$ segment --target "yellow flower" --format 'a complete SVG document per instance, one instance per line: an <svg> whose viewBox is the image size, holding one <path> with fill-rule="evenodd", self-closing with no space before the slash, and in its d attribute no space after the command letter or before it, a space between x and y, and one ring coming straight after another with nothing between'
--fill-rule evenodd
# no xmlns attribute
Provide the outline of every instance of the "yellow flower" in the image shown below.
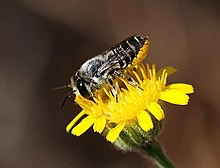
<svg viewBox="0 0 220 168"><path fill-rule="evenodd" d="M162 104L163 102L167 102L178 105L188 105L189 97L187 94L193 93L193 88L190 84L179 83L171 84L166 86L167 76L175 72L175 69L171 67L166 67L156 73L156 67L154 64L151 69L149 65L140 64L134 67L131 67L125 70L125 73L130 75L136 82L138 86L134 86L128 83L127 79L117 78L114 80L118 95L117 101L115 96L112 94L108 85L96 92L96 97L93 97L93 100L89 100L79 95L76 95L75 102L79 104L83 110L70 122L66 128L66 132L70 132L74 135L79 136L82 134L92 126L94 131L101 134L105 129L107 130L106 139L111 142L114 142L119 136L123 129L128 128L133 124L138 124L143 131L147 132L155 127L152 120L152 116L159 121L163 120L165 116ZM86 115L77 125L75 124L85 115Z"/></svg>

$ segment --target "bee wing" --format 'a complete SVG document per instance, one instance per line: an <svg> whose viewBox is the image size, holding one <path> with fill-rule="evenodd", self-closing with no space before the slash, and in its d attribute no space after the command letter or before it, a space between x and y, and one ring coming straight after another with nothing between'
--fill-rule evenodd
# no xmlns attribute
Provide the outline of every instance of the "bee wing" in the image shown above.
<svg viewBox="0 0 220 168"><path fill-rule="evenodd" d="M107 61L98 68L97 73L99 75L100 75L106 72L107 71L111 71L111 70L115 68L112 68L116 66L115 65L119 63L120 59L120 57L119 57L112 52L113 51L107 51L109 52L105 54L107 55L105 56Z"/></svg>

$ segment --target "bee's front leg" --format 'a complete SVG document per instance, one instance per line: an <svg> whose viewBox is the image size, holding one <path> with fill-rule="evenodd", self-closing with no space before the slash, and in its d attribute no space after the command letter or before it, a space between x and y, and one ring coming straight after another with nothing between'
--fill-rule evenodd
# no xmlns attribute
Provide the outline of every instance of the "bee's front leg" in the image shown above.
<svg viewBox="0 0 220 168"><path fill-rule="evenodd" d="M109 76L108 81L108 82L111 87L112 93L116 98L116 102L118 102L118 92L115 86L114 87L114 83L111 76L110 78Z"/></svg>

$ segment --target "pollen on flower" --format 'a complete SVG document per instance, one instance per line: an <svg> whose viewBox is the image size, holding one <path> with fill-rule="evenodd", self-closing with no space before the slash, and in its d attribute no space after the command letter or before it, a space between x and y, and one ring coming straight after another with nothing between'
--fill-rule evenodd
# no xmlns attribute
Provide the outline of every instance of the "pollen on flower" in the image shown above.
<svg viewBox="0 0 220 168"><path fill-rule="evenodd" d="M126 69L124 73L125 73L132 77L136 82L137 86L130 85L127 79L117 78L114 80L117 91L117 101L115 95L111 91L110 87L108 85L104 87L96 92L96 97L93 97L93 100L89 100L79 95L76 95L75 102L79 104L83 110L69 124L66 129L68 133L70 132L78 137L93 125L94 132L102 133L108 127L108 131L106 137L110 142L114 142L119 136L123 129L128 127L134 123L136 123L146 132L154 128L151 116L153 116L159 121L163 120L165 116L164 111L160 103L161 100L170 103L180 105L185 105L189 102L189 97L187 94L193 93L193 88L191 85L180 83L173 84L166 86L167 76L176 70L173 68L167 67L161 70L157 74L155 65L151 66L141 64L134 67ZM85 114L86 116L75 127L75 125ZM115 127L110 127L113 123Z"/></svg>

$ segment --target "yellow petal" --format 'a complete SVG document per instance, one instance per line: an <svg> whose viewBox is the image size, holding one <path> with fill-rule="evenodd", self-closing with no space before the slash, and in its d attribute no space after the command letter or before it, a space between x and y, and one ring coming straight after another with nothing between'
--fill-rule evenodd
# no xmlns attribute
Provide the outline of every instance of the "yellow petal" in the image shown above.
<svg viewBox="0 0 220 168"><path fill-rule="evenodd" d="M151 113L152 114L153 114L156 119L160 121L161 120L164 118L164 112L160 105L159 104L155 102L151 102L150 105L147 106L147 108Z"/></svg>
<svg viewBox="0 0 220 168"><path fill-rule="evenodd" d="M75 124L85 113L86 112L82 111L66 126L66 130L68 133Z"/></svg>
<svg viewBox="0 0 220 168"><path fill-rule="evenodd" d="M95 122L93 126L94 133L95 132L97 132L101 134L104 129L106 125L106 117L104 116L100 117L95 121Z"/></svg>
<svg viewBox="0 0 220 168"><path fill-rule="evenodd" d="M109 131L106 137L107 140L113 143L118 137L120 133L124 128L125 127L125 123L121 123L119 124L114 128Z"/></svg>
<svg viewBox="0 0 220 168"><path fill-rule="evenodd" d="M194 92L193 86L189 84L181 83L176 83L174 84L169 85L165 88L170 89L176 89L186 94L189 94Z"/></svg>
<svg viewBox="0 0 220 168"><path fill-rule="evenodd" d="M158 70L157 74L157 78L158 77L162 75L164 70L166 70L166 72L168 75L169 76L176 72L178 70L176 69L175 68L171 66L166 66L168 67L163 67L162 69Z"/></svg>
<svg viewBox="0 0 220 168"><path fill-rule="evenodd" d="M82 134L92 126L96 120L96 118L92 116L88 116L82 120L78 125L73 128L71 132L73 135L80 136Z"/></svg>
<svg viewBox="0 0 220 168"><path fill-rule="evenodd" d="M167 102L178 105L187 105L189 100L189 96L182 92L176 89L170 89L168 90L167 90L163 92L161 92L159 99L160 99Z"/></svg>
<svg viewBox="0 0 220 168"><path fill-rule="evenodd" d="M138 121L139 124L142 129L147 132L151 129L153 128L153 124L150 116L146 111L142 111L137 117Z"/></svg>

